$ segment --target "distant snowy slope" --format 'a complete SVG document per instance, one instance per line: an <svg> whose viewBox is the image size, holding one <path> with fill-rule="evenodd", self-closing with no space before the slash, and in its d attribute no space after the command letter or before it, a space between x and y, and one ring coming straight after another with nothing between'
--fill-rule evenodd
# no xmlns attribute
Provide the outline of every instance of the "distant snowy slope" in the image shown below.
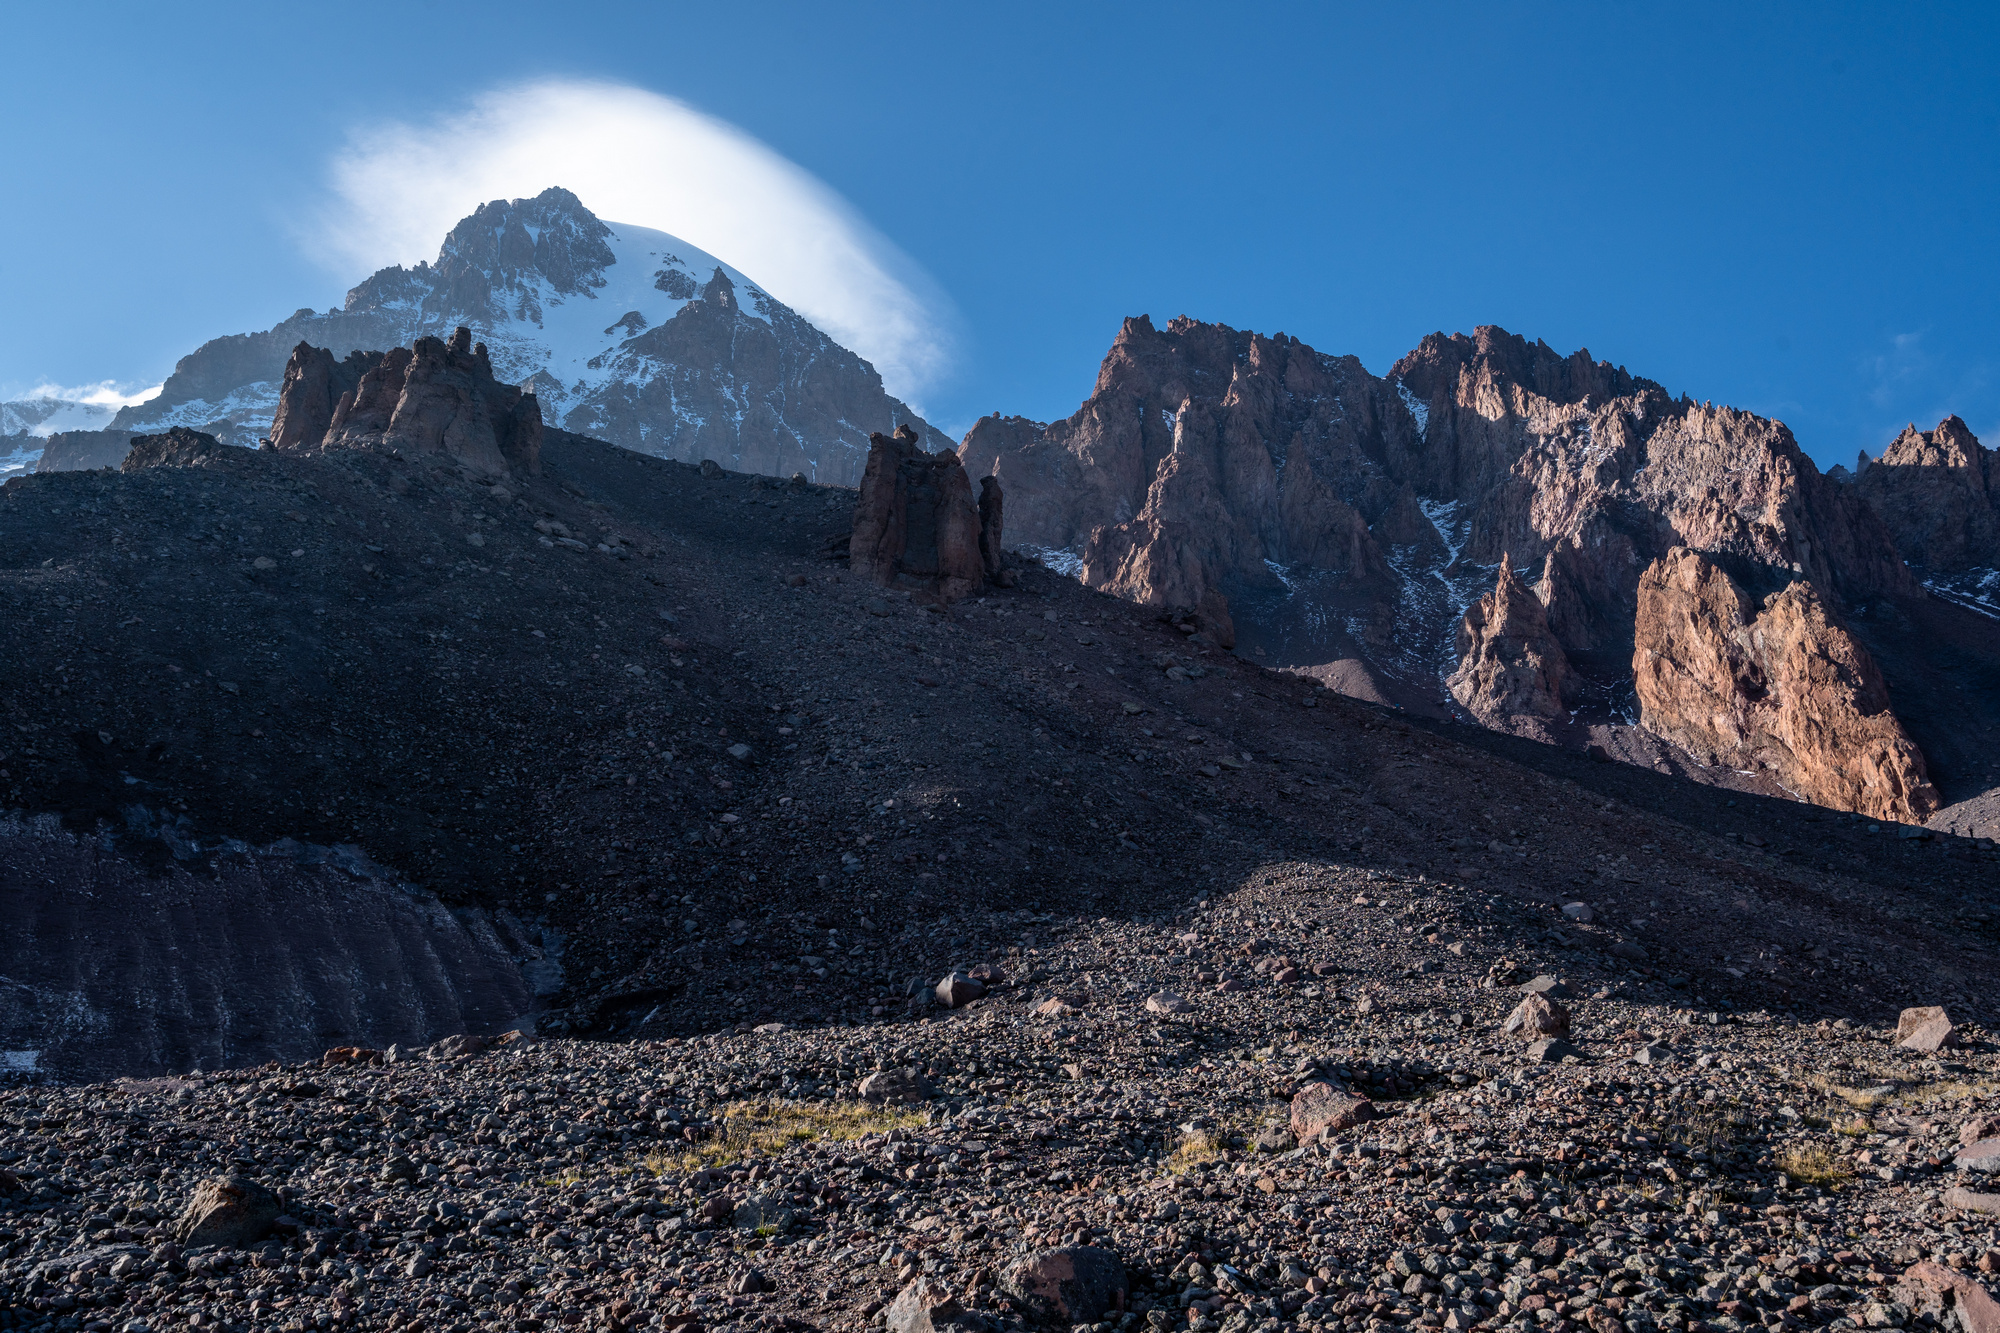
<svg viewBox="0 0 2000 1333"><path fill-rule="evenodd" d="M22 434L44 437L57 432L101 429L110 423L117 409L110 406L51 397L32 397L24 399L0 403L0 436Z"/></svg>

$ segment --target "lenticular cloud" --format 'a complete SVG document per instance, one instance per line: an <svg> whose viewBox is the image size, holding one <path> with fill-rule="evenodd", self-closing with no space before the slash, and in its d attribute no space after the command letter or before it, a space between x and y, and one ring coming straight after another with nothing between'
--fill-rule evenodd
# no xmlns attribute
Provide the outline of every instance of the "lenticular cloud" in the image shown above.
<svg viewBox="0 0 2000 1333"><path fill-rule="evenodd" d="M663 230L726 261L877 367L891 393L912 401L942 377L949 360L951 308L927 277L826 185L744 132L675 100L626 86L554 81L488 92L464 111L426 124L391 124L358 133L331 166L336 201L315 240L329 256L356 271L432 258L448 229L484 201L535 195L553 184L569 189L602 219Z"/></svg>

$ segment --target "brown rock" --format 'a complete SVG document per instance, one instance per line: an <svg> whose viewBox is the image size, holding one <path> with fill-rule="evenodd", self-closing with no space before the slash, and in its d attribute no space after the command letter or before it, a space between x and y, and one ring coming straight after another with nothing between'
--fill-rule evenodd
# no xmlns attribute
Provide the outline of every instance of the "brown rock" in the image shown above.
<svg viewBox="0 0 2000 1333"><path fill-rule="evenodd" d="M175 1227L180 1244L189 1247L210 1246L243 1247L268 1235L283 1210L276 1195L261 1185L240 1175L211 1179L198 1187Z"/></svg>
<svg viewBox="0 0 2000 1333"><path fill-rule="evenodd" d="M2000 458L1984 446L1955 414L1927 433L1910 424L1880 457L1860 472L1854 486L1888 525L1900 554L1911 565L1937 575L2000 567Z"/></svg>
<svg viewBox="0 0 2000 1333"><path fill-rule="evenodd" d="M1817 803L1885 819L1921 822L1940 804L1919 751L1890 710L1887 687L1868 652L1837 622L1817 588L1797 580L1756 604L1716 562L1683 547L1652 563L1639 582L1633 670L1645 728L1695 754L1719 756L1732 767L1767 769L1778 782Z"/></svg>
<svg viewBox="0 0 2000 1333"><path fill-rule="evenodd" d="M1342 1093L1324 1081L1313 1081L1304 1085L1291 1099L1291 1132L1299 1143L1308 1142L1324 1132L1341 1130L1375 1119L1373 1104L1369 1100Z"/></svg>
<svg viewBox="0 0 2000 1333"><path fill-rule="evenodd" d="M882 1316L890 1333L939 1333L964 1314L964 1308L949 1287L940 1279L928 1275L918 1277L901 1291Z"/></svg>
<svg viewBox="0 0 2000 1333"><path fill-rule="evenodd" d="M1917 1315L1932 1315L1940 1327L1959 1333L2000 1333L2000 1306L1982 1285L1971 1278L1938 1264L1926 1261L1918 1263L1905 1271L1897 1285L1896 1294Z"/></svg>
<svg viewBox="0 0 2000 1333"><path fill-rule="evenodd" d="M1946 1189L1941 1197L1942 1206L1948 1209L1989 1214L2000 1214L2000 1193L1974 1191L1963 1187L1951 1187Z"/></svg>
<svg viewBox="0 0 2000 1333"><path fill-rule="evenodd" d="M1939 1006L1905 1008L1900 1014L1896 1034L1896 1045L1900 1048L1924 1051L1934 1051L1955 1045L1955 1029L1944 1009Z"/></svg>
<svg viewBox="0 0 2000 1333"><path fill-rule="evenodd" d="M1045 1321L1065 1325L1096 1322L1113 1310L1123 1308L1129 1289L1125 1265L1113 1251L1091 1246L1070 1246L1037 1252L1013 1263L1002 1276L1001 1287Z"/></svg>
<svg viewBox="0 0 2000 1333"><path fill-rule="evenodd" d="M487 473L539 473L543 425L536 397L495 379L485 343L473 344L469 328L459 327L449 342L429 337L417 339L414 348L395 348L386 353L355 353L337 365L329 352L300 345L288 364L272 436L274 447L311 451L338 448L381 448L406 454L439 453ZM321 409L337 389L339 394L321 428Z"/></svg>
<svg viewBox="0 0 2000 1333"><path fill-rule="evenodd" d="M323 442L339 401L358 387L361 377L384 359L385 353L355 351L338 363L330 350L301 341L295 346L287 362L269 438L272 448L287 450L315 449Z"/></svg>
<svg viewBox="0 0 2000 1333"><path fill-rule="evenodd" d="M1566 1036L1570 1029L1570 1016L1566 1007L1539 993L1529 993L1513 1010L1503 1024L1503 1031L1531 1042L1545 1038Z"/></svg>
<svg viewBox="0 0 2000 1333"><path fill-rule="evenodd" d="M1567 657L1549 626L1545 607L1534 591L1517 576L1508 557L1503 555L1495 589L1466 609L1456 643L1461 662L1446 684L1453 698L1485 726L1548 739L1552 737L1551 727L1566 718L1566 706L1575 689Z"/></svg>
<svg viewBox="0 0 2000 1333"><path fill-rule="evenodd" d="M981 544L981 517L972 501L969 481L957 455L948 451L933 455L921 450L916 432L902 425L893 437L873 433L868 462L858 491L849 546L849 566L882 585L926 589L947 601L961 598L986 582L987 570Z"/></svg>
<svg viewBox="0 0 2000 1333"><path fill-rule="evenodd" d="M1967 1145L1987 1138L2000 1137L2000 1113L1988 1113L1972 1117L1963 1124L1960 1131L1960 1145Z"/></svg>

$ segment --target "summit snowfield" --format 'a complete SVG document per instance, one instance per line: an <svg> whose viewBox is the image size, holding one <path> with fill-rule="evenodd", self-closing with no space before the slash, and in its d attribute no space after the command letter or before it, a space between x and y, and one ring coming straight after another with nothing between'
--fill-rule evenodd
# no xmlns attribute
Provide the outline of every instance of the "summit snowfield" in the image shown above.
<svg viewBox="0 0 2000 1333"><path fill-rule="evenodd" d="M433 263L384 268L350 291L342 308L319 313L304 308L268 331L213 339L181 361L156 399L118 413L117 428L145 432L182 424L251 446L267 433L287 356L300 341L345 353L407 345L465 324L486 344L497 375L537 394L545 421L642 452L691 462L709 457L733 469L853 485L865 464L868 435L910 422L934 451L952 443L885 391L875 369L719 258L655 229L601 221L567 190L552 187L534 198L486 203L451 230Z"/></svg>

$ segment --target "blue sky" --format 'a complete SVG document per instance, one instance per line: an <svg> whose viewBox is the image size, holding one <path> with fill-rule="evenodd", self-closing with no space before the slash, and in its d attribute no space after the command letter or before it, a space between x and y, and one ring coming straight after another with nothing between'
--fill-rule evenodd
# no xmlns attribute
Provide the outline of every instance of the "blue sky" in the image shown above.
<svg viewBox="0 0 2000 1333"><path fill-rule="evenodd" d="M1683 392L1783 418L1822 465L1879 450L1902 424L1959 412L1984 436L2000 437L1995 245L2000 224L2000 73L1991 6L1201 6L447 5L414 2L374 19L247 6L20 6L9 15L14 58L0 87L9 205L0 211L0 386L156 381L205 337L266 327L299 306L332 306L362 273L325 236L332 162L371 126L430 123L517 81L600 79L668 95L736 126L827 184L928 278L952 359L922 387L921 402L949 429L993 409L1050 419L1074 411L1123 315L1191 316L1293 335L1381 372L1426 333L1496 322L1567 352L1579 346ZM562 154L548 154L546 184L566 184ZM788 295L722 244L708 247Z"/></svg>

